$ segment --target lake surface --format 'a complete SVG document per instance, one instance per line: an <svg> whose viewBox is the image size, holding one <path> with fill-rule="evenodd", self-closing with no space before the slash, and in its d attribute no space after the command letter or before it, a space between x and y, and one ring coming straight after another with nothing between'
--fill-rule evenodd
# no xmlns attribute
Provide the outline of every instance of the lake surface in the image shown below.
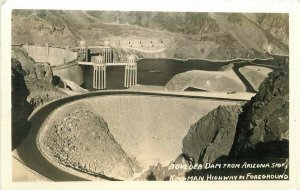
<svg viewBox="0 0 300 190"><path fill-rule="evenodd" d="M216 62L204 60L186 60L164 59L142 59L138 61L137 66L138 71L137 78L138 84L147 85L153 85L162 86L166 85L169 80L176 74L192 70L197 70L218 71L224 66L234 62L238 62L237 60L233 61ZM115 66L113 67L107 67L107 72L106 89L125 89L124 84L125 66ZM90 90L95 90L92 88L93 76L93 68L90 66L82 66L84 72L85 84L82 86ZM280 63L284 58L279 57L274 60L254 60L255 64L277 66L279 61ZM239 66L252 65L252 63L244 63Z"/></svg>
<svg viewBox="0 0 300 190"><path fill-rule="evenodd" d="M231 62L213 62L201 60L190 60L186 61L167 59L143 59L138 61L137 66L138 71L137 78L138 84L147 85L151 85L164 86L174 75L191 70L200 70L217 71L223 66ZM125 89L124 84L125 66L115 66L113 67L107 67L107 85L106 83L107 89ZM93 76L93 68L90 66L82 66L84 72L85 84L82 86L90 90L93 90L92 86Z"/></svg>

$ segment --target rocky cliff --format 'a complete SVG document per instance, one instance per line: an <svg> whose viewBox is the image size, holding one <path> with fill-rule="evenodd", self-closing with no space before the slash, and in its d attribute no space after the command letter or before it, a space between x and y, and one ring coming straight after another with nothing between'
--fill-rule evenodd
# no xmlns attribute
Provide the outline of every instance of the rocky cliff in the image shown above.
<svg viewBox="0 0 300 190"><path fill-rule="evenodd" d="M13 148L17 146L21 141L26 134L26 127L27 119L33 110L35 108L42 105L46 102L65 96L65 94L54 87L52 83L53 79L52 71L50 65L46 63L35 63L22 49L14 48L12 58L11 60L12 80L12 138Z"/></svg>
<svg viewBox="0 0 300 190"><path fill-rule="evenodd" d="M52 70L50 66L50 64L46 63L37 63L30 69L28 77L35 79L41 80L43 81L50 82L51 84L53 75Z"/></svg>
<svg viewBox="0 0 300 190"><path fill-rule="evenodd" d="M268 157L272 158L281 157L285 158L288 157L289 121L289 84L288 61L286 60L280 67L270 74L261 85L257 94L252 98L250 102L246 103L242 108L238 106L220 106L203 117L195 124L191 126L189 131L183 140L183 153L189 157L193 158L195 163L211 163L223 157L230 158L251 158Z"/></svg>
<svg viewBox="0 0 300 190"><path fill-rule="evenodd" d="M193 159L195 163L202 163L200 164L213 163L217 159L222 156L228 156L232 147L234 139L237 124L238 120L238 116L241 112L241 107L238 105L234 106L220 106L207 114L203 117L196 123L191 126L188 134L184 137L183 141L183 145L182 152Z"/></svg>
<svg viewBox="0 0 300 190"><path fill-rule="evenodd" d="M243 120L240 121L240 126L238 126L237 130L235 143L233 151L237 156L246 157L258 148L262 149L257 153L264 157L267 156L272 156L272 154L278 154L278 156L286 157L288 153L288 147L283 146L288 143L289 135L289 77L288 62L284 62L282 67L269 74L269 76L261 85L257 94L245 107L243 113ZM277 144L277 146L273 146L272 143Z"/></svg>
<svg viewBox="0 0 300 190"><path fill-rule="evenodd" d="M24 49L17 47L13 48L12 63L12 67L13 73L21 73L23 77L25 87L24 88L28 89L27 101L31 103L35 107L39 106L46 102L56 99L65 95L65 94L60 91L54 87L53 82L54 84L53 73L51 67L49 63L37 63L28 55ZM14 82L11 86L15 86Z"/></svg>
<svg viewBox="0 0 300 190"><path fill-rule="evenodd" d="M27 102L27 96L30 94L25 82L24 77L26 73L25 72L22 68L22 67L19 61L15 59L11 59L11 67L12 73L11 71L12 93L12 146L13 148L17 146L21 141L24 137L27 131L25 126L24 128L25 123L26 124L28 116L29 116L33 109L33 106Z"/></svg>

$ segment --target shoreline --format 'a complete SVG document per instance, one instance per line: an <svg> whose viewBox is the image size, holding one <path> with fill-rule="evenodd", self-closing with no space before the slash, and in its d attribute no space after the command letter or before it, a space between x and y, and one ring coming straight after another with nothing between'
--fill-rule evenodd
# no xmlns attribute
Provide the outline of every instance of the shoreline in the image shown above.
<svg viewBox="0 0 300 190"><path fill-rule="evenodd" d="M259 61L268 61L275 60L275 58L273 57L271 58L264 58L266 59L258 58L248 59L240 58L224 60L215 60L196 58L188 58L184 59L176 58L141 58L137 59L137 62L147 60L171 60L187 62L190 61L205 61L215 63L226 63L241 62L245 62L250 61L248 62ZM78 62L74 62L76 63L68 63L56 66L52 66L52 69L55 70L59 70L64 69L78 65ZM288 55L273 55L275 56L286 57L286 58L290 56Z"/></svg>
<svg viewBox="0 0 300 190"><path fill-rule="evenodd" d="M289 57L289 55L280 55L272 54L272 57L270 58L254 58L250 59L240 58L231 59L223 60L205 59L199 58L166 58L140 58L136 61L145 60L150 60L148 59L155 60L168 60L185 61L206 61L215 63L219 62L224 63L229 63L237 61L263 61L274 60L274 56L287 57Z"/></svg>
<svg viewBox="0 0 300 190"><path fill-rule="evenodd" d="M289 57L289 53L288 55L282 54L269 54L270 58L240 58L240 57L233 59L224 59L226 60L212 59L194 58L177 58L173 57L167 58L148 58L142 57L144 58L138 58L137 61L144 60L150 60L148 59L155 60L160 60L158 59L164 60L168 60L187 61L202 61L217 62L226 63L226 62L230 63L236 61L252 61L259 60L261 61L274 60L276 56L279 57ZM28 45L30 45L28 44L12 44L11 47L22 47ZM66 47L62 47L58 45L49 45L49 47L57 48L62 49L66 49ZM45 45L35 44L30 44L31 45L33 46L46 47ZM133 50L144 53L145 52L133 49L131 50ZM61 64L63 65L57 65L63 67L65 64ZM118 48L121 49L128 49L126 48ZM72 49L71 45L70 47L70 51ZM66 64L70 64L71 63L66 63Z"/></svg>

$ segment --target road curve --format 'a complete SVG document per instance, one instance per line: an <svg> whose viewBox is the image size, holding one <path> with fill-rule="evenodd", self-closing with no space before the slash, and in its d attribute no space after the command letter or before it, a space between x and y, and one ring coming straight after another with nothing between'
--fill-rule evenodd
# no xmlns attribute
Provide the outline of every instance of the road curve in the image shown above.
<svg viewBox="0 0 300 190"><path fill-rule="evenodd" d="M239 98L237 94L228 95L225 93L221 94L224 96L219 97L216 95L204 96L210 93L204 93L201 95L191 94L193 95L181 94L170 94L170 92L159 92L133 91L123 90L113 91L109 90L107 91L100 91L77 95L67 97L52 101L39 108L32 113L28 120L28 125L30 128L26 138L23 140L22 144L13 151L13 156L19 160L28 167L42 175L47 178L54 181L87 181L87 179L74 175L63 170L53 165L46 159L44 157L39 150L37 143L37 138L38 132L40 128L46 120L49 114L59 107L71 102L84 98L99 96L120 95L133 95L152 96L175 97L191 98L204 99L215 99L233 101L243 101L249 100L251 96L244 98ZM112 180L114 179L106 178L108 180Z"/></svg>

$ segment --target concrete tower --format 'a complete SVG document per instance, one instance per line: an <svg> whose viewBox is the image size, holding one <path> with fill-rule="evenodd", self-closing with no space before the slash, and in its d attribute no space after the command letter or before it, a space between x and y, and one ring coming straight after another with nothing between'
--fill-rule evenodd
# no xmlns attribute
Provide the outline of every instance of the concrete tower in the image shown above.
<svg viewBox="0 0 300 190"><path fill-rule="evenodd" d="M127 57L127 63L128 63L125 67L125 74L124 85L126 88L130 88L129 87L137 84L137 69L136 56L132 54L131 55Z"/></svg>

